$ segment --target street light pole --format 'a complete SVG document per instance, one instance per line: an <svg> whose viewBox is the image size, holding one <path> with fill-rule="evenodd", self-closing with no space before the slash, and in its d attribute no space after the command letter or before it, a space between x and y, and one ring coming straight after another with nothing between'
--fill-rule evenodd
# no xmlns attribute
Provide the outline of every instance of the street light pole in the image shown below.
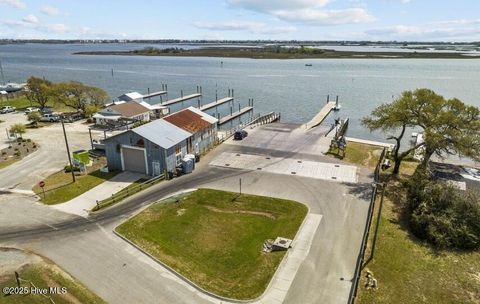
<svg viewBox="0 0 480 304"><path fill-rule="evenodd" d="M72 163L72 162L69 149L68 141L64 124L63 118L62 117L61 122L66 146L68 158L70 166L73 182L77 182L76 181L74 170Z"/></svg>

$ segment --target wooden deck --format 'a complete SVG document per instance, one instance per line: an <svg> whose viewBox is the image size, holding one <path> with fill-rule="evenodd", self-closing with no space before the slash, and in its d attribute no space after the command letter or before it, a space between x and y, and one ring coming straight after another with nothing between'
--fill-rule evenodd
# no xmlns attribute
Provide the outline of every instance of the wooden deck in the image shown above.
<svg viewBox="0 0 480 304"><path fill-rule="evenodd" d="M334 110L336 106L336 102L332 101L327 103L314 118L303 126L306 129L310 129L315 127L321 124L330 113L330 112Z"/></svg>
<svg viewBox="0 0 480 304"><path fill-rule="evenodd" d="M195 93L195 94L188 95L183 97L176 98L174 99L168 100L165 102L160 104L163 106L167 106L175 104L181 102L189 100L195 98L200 97L203 95L199 93Z"/></svg>
<svg viewBox="0 0 480 304"><path fill-rule="evenodd" d="M230 115L220 118L218 125L221 125L234 119L240 116L253 110L253 107L249 106L243 108L239 111L235 112Z"/></svg>
<svg viewBox="0 0 480 304"><path fill-rule="evenodd" d="M227 97L220 99L216 101L209 103L205 105L200 106L200 110L203 111L205 111L215 107L223 104L229 102L233 101L233 97Z"/></svg>

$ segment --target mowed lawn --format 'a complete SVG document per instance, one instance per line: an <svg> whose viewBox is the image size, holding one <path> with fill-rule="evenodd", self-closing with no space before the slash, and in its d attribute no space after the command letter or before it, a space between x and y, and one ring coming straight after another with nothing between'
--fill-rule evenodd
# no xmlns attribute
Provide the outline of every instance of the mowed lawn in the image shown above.
<svg viewBox="0 0 480 304"><path fill-rule="evenodd" d="M59 304L82 303L89 303L93 304L100 303L105 303L104 301L62 270L55 265L42 262L41 263L29 264L22 267L18 272L21 279L26 280L21 282L21 288L31 288L30 282L40 289L53 287L66 288L66 293L49 293L48 296L52 298L53 302L44 295L36 294L12 294L10 295L2 293L0 296L0 303L7 304L49 304L54 303ZM2 289L6 287L17 287L14 272L8 273L0 273L0 286Z"/></svg>
<svg viewBox="0 0 480 304"><path fill-rule="evenodd" d="M297 231L308 211L307 207L297 202L286 200L257 196L205 189L200 189L176 200L169 200L155 204L118 227L117 231L177 271L203 288L222 296L239 299L250 299L260 296L266 288L285 253L279 252L265 254L261 252L263 243L268 239L274 239L278 236L294 239Z"/></svg>
<svg viewBox="0 0 480 304"><path fill-rule="evenodd" d="M88 168L88 174L82 175L76 175L76 182L72 183L72 176L70 172L65 172L62 170L51 175L44 179L45 183L45 195L37 183L32 190L40 197L40 201L48 205L60 204L68 201L88 191L115 176L119 172L109 172L107 173L101 172L99 168L103 167L106 161L102 160L95 163L95 164Z"/></svg>
<svg viewBox="0 0 480 304"><path fill-rule="evenodd" d="M381 220L377 244L374 258L365 268L359 288L359 304L381 304L425 303L446 304L466 303L476 304L480 303L480 252L468 252L446 251L437 250L413 236L408 230L407 224L401 217L399 211L402 207L402 202L397 199L402 195L396 195L392 198L394 191L398 194L402 190L394 189L389 189L392 195L386 198ZM364 287L366 282L365 277L365 270L370 270L378 281L378 290L368 290ZM373 235L375 220L372 225L371 236ZM407 165L404 169L409 169ZM370 256L367 252L366 257Z"/></svg>

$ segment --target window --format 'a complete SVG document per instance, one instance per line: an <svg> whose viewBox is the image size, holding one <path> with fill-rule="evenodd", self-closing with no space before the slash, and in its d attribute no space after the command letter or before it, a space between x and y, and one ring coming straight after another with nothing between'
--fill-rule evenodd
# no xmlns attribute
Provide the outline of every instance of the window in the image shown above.
<svg viewBox="0 0 480 304"><path fill-rule="evenodd" d="M145 146L144 141L142 138L138 140L136 145L139 147L144 147Z"/></svg>

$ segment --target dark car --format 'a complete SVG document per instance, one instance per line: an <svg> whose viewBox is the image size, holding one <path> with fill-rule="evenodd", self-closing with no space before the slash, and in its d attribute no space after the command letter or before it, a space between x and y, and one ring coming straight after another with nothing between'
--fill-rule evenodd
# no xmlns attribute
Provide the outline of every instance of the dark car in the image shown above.
<svg viewBox="0 0 480 304"><path fill-rule="evenodd" d="M239 130L234 133L234 140L242 140L246 137L248 136L248 132L244 130Z"/></svg>

